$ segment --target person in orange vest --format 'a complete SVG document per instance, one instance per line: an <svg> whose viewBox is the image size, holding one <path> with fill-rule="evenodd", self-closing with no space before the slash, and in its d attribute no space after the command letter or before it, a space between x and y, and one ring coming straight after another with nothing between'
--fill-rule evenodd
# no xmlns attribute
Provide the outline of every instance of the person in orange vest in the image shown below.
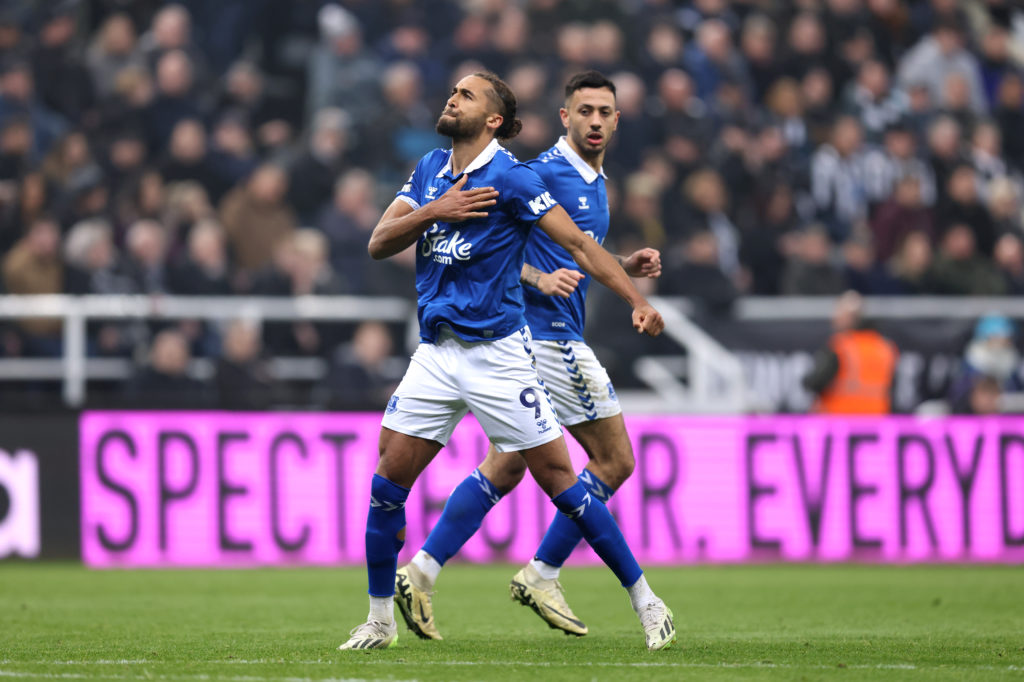
<svg viewBox="0 0 1024 682"><path fill-rule="evenodd" d="M838 298L832 320L833 332L827 347L818 353L813 367L803 380L803 387L817 395L813 411L825 414L887 414L891 412L891 397L894 374L898 357L898 350L894 344L866 322L863 317L863 300L858 293L849 290Z"/></svg>

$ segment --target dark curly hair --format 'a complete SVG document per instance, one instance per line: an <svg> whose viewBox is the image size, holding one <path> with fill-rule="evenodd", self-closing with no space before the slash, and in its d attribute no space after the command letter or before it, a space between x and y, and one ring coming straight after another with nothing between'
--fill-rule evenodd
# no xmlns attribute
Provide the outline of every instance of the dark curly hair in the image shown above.
<svg viewBox="0 0 1024 682"><path fill-rule="evenodd" d="M495 74L488 72L477 72L472 75L488 81L492 86L490 95L498 106L497 112L503 117L503 122L496 132L495 137L503 140L512 139L521 132L522 124L520 119L516 118L517 102L515 95L504 81Z"/></svg>

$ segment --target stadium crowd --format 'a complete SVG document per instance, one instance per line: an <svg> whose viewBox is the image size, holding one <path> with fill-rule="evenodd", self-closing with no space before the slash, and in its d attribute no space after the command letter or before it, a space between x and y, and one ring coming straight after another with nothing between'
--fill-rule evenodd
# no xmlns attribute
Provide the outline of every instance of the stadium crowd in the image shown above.
<svg viewBox="0 0 1024 682"><path fill-rule="evenodd" d="M653 286L658 294L687 296L711 312L725 312L740 295L834 295L851 288L863 294L1013 295L1024 292L1024 15L1011 0L227 0L6 0L0 7L0 280L3 293L129 293L201 295L353 294L414 296L411 257L371 262L364 245L381 211L422 153L445 142L433 129L450 85L462 75L487 68L504 77L517 95L524 131L507 146L523 160L539 154L562 134L557 112L565 79L579 70L596 67L616 82L621 119L606 165L613 218L608 247L622 252L648 245L661 249L666 273ZM241 324L226 330L196 323L163 326L111 323L90 328L89 349L94 355L153 357L131 389L143 397L195 353L235 364L237 381L267 381L245 367L262 353L332 357L347 386L356 374L385 388L394 377L352 329L308 324L273 324L255 332ZM0 356L55 356L61 348L60 322L34 319L0 327ZM389 330L369 325L363 337L385 339Z"/></svg>

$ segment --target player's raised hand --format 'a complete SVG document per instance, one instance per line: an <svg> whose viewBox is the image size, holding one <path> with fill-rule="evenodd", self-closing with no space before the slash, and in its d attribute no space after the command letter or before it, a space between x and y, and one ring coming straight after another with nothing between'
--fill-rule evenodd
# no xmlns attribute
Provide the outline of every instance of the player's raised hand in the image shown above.
<svg viewBox="0 0 1024 682"><path fill-rule="evenodd" d="M540 292L546 295L567 298L575 291L579 283L585 276L582 272L565 268L560 268L550 273L542 273L538 276L537 287Z"/></svg>
<svg viewBox="0 0 1024 682"><path fill-rule="evenodd" d="M664 321L660 313L650 305L645 303L633 310L632 314L633 326L639 333L646 333L652 337L660 334L664 327Z"/></svg>
<svg viewBox="0 0 1024 682"><path fill-rule="evenodd" d="M634 252L623 260L622 266L631 277L641 277L656 278L660 276L662 269L660 257L660 253L657 249L649 248L644 248Z"/></svg>
<svg viewBox="0 0 1024 682"><path fill-rule="evenodd" d="M499 193L492 187L483 187L466 190L461 189L467 182L468 176L463 174L453 185L450 189L433 201L428 204L435 220L443 222L454 223L477 218L484 218L488 216L486 209L495 204Z"/></svg>

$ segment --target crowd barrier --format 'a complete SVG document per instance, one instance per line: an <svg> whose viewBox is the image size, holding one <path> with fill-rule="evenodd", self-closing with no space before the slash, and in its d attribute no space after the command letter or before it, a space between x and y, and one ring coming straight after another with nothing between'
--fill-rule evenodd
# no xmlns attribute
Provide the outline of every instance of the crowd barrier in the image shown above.
<svg viewBox="0 0 1024 682"><path fill-rule="evenodd" d="M609 505L642 564L765 561L849 561L894 562L955 561L1018 562L1024 559L1024 420L1012 417L970 418L658 417L627 418L638 467ZM0 419L0 557L79 557L91 567L232 566L362 563L369 480L377 458L379 414L88 412ZM472 562L523 561L531 558L555 510L530 478L498 504L457 558ZM406 506L408 526L403 560L419 547L442 510L447 495L485 456L487 440L470 416L417 483ZM573 555L573 563L596 563L597 557L585 546ZM569 439L574 465L582 467L586 455Z"/></svg>

